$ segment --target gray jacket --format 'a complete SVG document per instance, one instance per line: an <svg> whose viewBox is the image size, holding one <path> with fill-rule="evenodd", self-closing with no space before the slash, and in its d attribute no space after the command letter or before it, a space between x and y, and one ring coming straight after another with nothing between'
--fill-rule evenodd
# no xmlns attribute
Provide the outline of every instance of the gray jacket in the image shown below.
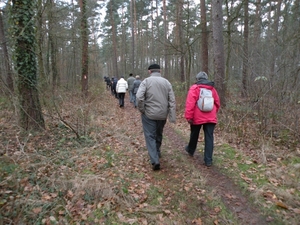
<svg viewBox="0 0 300 225"><path fill-rule="evenodd" d="M171 83L166 79L162 77L160 73L154 72L147 78L143 80L139 87L137 94L136 93L137 106L140 112L146 115L149 119L156 120L166 120L169 115L169 121L175 123L176 119L176 107L175 96L172 87Z"/></svg>
<svg viewBox="0 0 300 225"><path fill-rule="evenodd" d="M133 89L133 84L135 80L135 78L131 76L127 79L128 89L130 91L134 90Z"/></svg>

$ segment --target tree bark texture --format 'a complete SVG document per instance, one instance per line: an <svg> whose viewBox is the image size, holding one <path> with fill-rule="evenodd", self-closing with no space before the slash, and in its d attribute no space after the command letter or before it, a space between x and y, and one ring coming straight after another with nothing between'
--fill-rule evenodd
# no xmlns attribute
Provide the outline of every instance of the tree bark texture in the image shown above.
<svg viewBox="0 0 300 225"><path fill-rule="evenodd" d="M40 103L37 86L37 70L35 48L34 14L34 1L18 0L12 0L12 23L13 36L15 40L14 48L15 68L17 72L18 80L17 79L18 89L18 94L20 106L20 126L26 130L35 130L44 129L45 126Z"/></svg>
<svg viewBox="0 0 300 225"><path fill-rule="evenodd" d="M244 34L243 53L243 60L242 79L242 96L245 97L247 96L248 80L248 58L249 58L248 53L248 48L249 30L249 19L248 4L248 0L245 0L243 4L244 4Z"/></svg>
<svg viewBox="0 0 300 225"><path fill-rule="evenodd" d="M135 0L132 0L130 3L130 7L131 23L131 27L132 43L132 47L131 45L132 53L132 60L131 58L132 63L132 67L131 68L133 72L135 69Z"/></svg>
<svg viewBox="0 0 300 225"><path fill-rule="evenodd" d="M82 92L86 97L88 94L88 26L86 8L86 0L79 0L80 9L81 13L81 31L82 51L82 67L81 82Z"/></svg>
<svg viewBox="0 0 300 225"><path fill-rule="evenodd" d="M49 35L50 55L51 64L52 78L52 87L54 91L59 84L59 76L57 68L57 43L56 45L57 39L55 33L54 27L56 22L54 17L53 12L55 9L55 4L53 0L48 0L48 11L49 9L48 17L49 25L48 23L49 28L48 35Z"/></svg>
<svg viewBox="0 0 300 225"><path fill-rule="evenodd" d="M12 93L14 92L13 75L13 73L11 67L10 62L7 45L4 28L4 25L2 13L0 10L0 40L1 46L3 50L4 58L4 63L6 75L6 84L8 88L8 90Z"/></svg>
<svg viewBox="0 0 300 225"><path fill-rule="evenodd" d="M276 68L276 60L278 56L277 48L275 46L279 45L278 44L278 36L279 22L281 14L281 8L282 0L278 0L277 3L275 10L274 21L273 26L270 27L270 31L271 35L270 40L274 47L273 49L274 49L271 53L272 55L271 60L270 71L271 77L271 81L273 81L273 79L277 72L275 66ZM270 6L271 8L271 5Z"/></svg>
<svg viewBox="0 0 300 225"><path fill-rule="evenodd" d="M42 0L38 0L37 5L38 9L37 10L37 29L36 33L37 45L37 56L38 66L38 70L40 85L42 89L45 87L46 87L46 79L44 67L43 52L43 13L44 9L43 2Z"/></svg>
<svg viewBox="0 0 300 225"><path fill-rule="evenodd" d="M169 56L167 44L168 40L167 36L168 32L168 28L167 13L166 4L166 0L163 0L163 8L164 28L164 62L164 74L167 79L169 79L169 67L168 69L169 61Z"/></svg>
<svg viewBox="0 0 300 225"><path fill-rule="evenodd" d="M213 48L214 56L215 82L217 91L219 92L221 104L224 108L226 105L226 100L225 95L226 91L225 76L224 50L223 35L223 28L222 23L223 19L222 12L222 0L213 0L212 3L212 15L213 37Z"/></svg>
<svg viewBox="0 0 300 225"><path fill-rule="evenodd" d="M113 0L110 0L109 5L109 15L111 23L111 32L112 36L113 54L112 60L113 70L112 69L113 75L117 76L118 72L117 57L117 44L116 29L114 17L114 4Z"/></svg>
<svg viewBox="0 0 300 225"><path fill-rule="evenodd" d="M180 80L181 82L185 82L184 65L185 56L184 58L184 52L183 45L184 47L183 38L183 32L182 28L183 24L183 4L184 4L183 0L179 0L177 10L177 18L178 36L178 40L179 58L179 62Z"/></svg>
<svg viewBox="0 0 300 225"><path fill-rule="evenodd" d="M208 73L208 68L209 64L208 57L208 35L207 28L206 11L206 7L205 0L200 0L201 14L201 36L202 34L201 42L202 50L201 48L202 62L202 71Z"/></svg>
<svg viewBox="0 0 300 225"><path fill-rule="evenodd" d="M256 0L255 9L254 25L253 32L253 36L249 36L250 40L250 44L251 48L249 53L252 59L251 61L251 65L252 69L250 75L249 73L250 78L254 80L257 75L260 74L261 69L260 67L262 62L260 60L256 60L256 58L259 58L260 54L260 49L261 37L260 39L261 31L261 22L262 24L261 17L261 0ZM252 88L254 89L256 85L253 87L253 84L249 83L250 85L248 89Z"/></svg>

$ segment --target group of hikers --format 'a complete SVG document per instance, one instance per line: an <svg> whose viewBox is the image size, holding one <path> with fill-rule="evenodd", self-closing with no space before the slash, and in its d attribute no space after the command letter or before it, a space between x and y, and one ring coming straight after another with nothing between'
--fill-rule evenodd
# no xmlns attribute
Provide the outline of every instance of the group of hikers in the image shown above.
<svg viewBox="0 0 300 225"><path fill-rule="evenodd" d="M137 107L136 102L136 94L139 87L141 83L140 76L138 75L137 74L134 78L132 73L130 73L127 82L124 78L124 76L121 76L119 80L118 79L114 77L110 78L105 76L104 79L105 80L107 89L111 91L111 94L116 97L115 98L119 99L119 106L124 108L124 104L125 94L128 90L130 97L130 103L134 103L135 108Z"/></svg>
<svg viewBox="0 0 300 225"><path fill-rule="evenodd" d="M163 130L167 120L172 123L176 123L176 106L175 97L171 83L166 79L162 77L160 65L156 64L151 64L148 68L149 76L141 82L139 74L133 78L133 73L129 74L129 77L126 81L122 75L119 80L115 78L104 77L108 89L110 89L112 95L119 99L119 106L124 108L124 102L125 94L128 90L130 101L141 114L141 118L146 145L153 171L160 170L161 147L163 138ZM200 131L202 126L204 133L204 152L203 159L204 165L208 167L212 166L213 159L214 137L214 130L217 123L217 116L220 106L220 101L219 96L214 86L214 82L208 80L208 75L202 71L196 75L196 82L190 87L186 98L185 111L184 116L190 126L190 136L189 143L185 146L185 150L189 156L193 157L196 150Z"/></svg>

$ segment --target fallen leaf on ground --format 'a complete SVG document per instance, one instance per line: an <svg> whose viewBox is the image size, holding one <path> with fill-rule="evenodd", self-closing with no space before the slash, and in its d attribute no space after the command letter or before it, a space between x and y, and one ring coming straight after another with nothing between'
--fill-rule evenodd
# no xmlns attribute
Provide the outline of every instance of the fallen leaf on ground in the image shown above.
<svg viewBox="0 0 300 225"><path fill-rule="evenodd" d="M192 224L201 225L202 225L202 221L201 218L199 218L194 220L193 219Z"/></svg>
<svg viewBox="0 0 300 225"><path fill-rule="evenodd" d="M34 208L33 211L35 214L39 214L42 210L42 208L40 207L36 208Z"/></svg>
<svg viewBox="0 0 300 225"><path fill-rule="evenodd" d="M276 202L276 205L282 208L287 209L288 209L288 206L285 204L281 202Z"/></svg>

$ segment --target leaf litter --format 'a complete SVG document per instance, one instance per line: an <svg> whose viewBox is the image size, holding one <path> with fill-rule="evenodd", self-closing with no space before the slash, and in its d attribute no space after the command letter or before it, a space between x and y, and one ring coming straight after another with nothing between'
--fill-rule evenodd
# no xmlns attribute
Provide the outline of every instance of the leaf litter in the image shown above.
<svg viewBox="0 0 300 225"><path fill-rule="evenodd" d="M21 137L16 126L12 127L11 121L1 119L1 132L6 134L2 138L2 152L1 161L2 165L0 182L1 192L0 210L2 223L18 224L22 223L63 224L73 223L98 224L220 224L275 224L279 222L269 216L263 215L250 198L235 184L234 180L223 174L219 168L222 164L209 168L203 167L200 153L193 158L188 157L183 150L189 134L189 128L181 116L175 125L167 123L164 133L164 137L162 149L161 170L157 172L152 171L144 139L139 112L126 100L124 109L119 108L115 98L107 91L99 103L92 102L96 114L90 122L90 132L88 138L80 143L74 139L71 131L59 126L59 121L48 121L49 125L46 132L39 134L29 135ZM260 191L267 202L262 204L267 208L271 203L283 210L292 210L285 212L296 219L299 214L299 207L297 203L291 207L279 198L273 189ZM272 177L268 179L272 187L276 187L284 183L284 177ZM250 185L254 180L249 174L239 173L240 178ZM247 159L243 163L250 166L255 159L251 160ZM289 190L290 195L294 193L295 188ZM71 117L65 112L66 119ZM234 168L238 168L238 164L234 163ZM275 169L280 168L274 163ZM255 168L251 173L256 174ZM216 130L216 137L220 135ZM252 189L257 191L253 184Z"/></svg>

